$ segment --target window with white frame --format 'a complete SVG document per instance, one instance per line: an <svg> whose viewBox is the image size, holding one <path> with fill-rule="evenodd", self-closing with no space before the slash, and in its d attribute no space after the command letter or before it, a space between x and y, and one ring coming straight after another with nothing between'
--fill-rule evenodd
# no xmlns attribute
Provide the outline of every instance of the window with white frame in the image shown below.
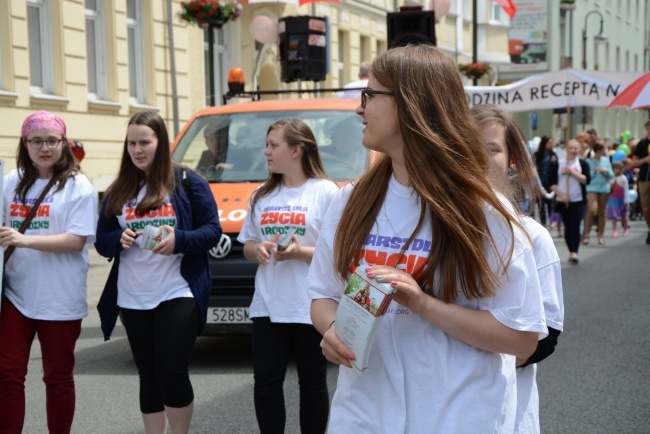
<svg viewBox="0 0 650 434"><path fill-rule="evenodd" d="M386 42L381 40L376 40L376 56L378 56L384 52L386 51Z"/></svg>
<svg viewBox="0 0 650 434"><path fill-rule="evenodd" d="M216 106L222 104L222 95L226 93L227 85L227 79L230 67L227 48L228 42L228 33L222 29L206 29L204 32L204 74L205 80L204 84L205 88L205 106L211 106L210 83L210 75L209 40L207 32L212 31L214 38L214 89Z"/></svg>
<svg viewBox="0 0 650 434"><path fill-rule="evenodd" d="M489 16L490 21L497 22L501 22L502 18L502 16L504 13L501 6L498 2L494 1L491 1L490 6L490 18Z"/></svg>
<svg viewBox="0 0 650 434"><path fill-rule="evenodd" d="M144 53L144 44L142 2L141 0L127 0L127 32L129 75L129 82L130 96L133 101L140 103L146 103L147 99L146 80L145 81L146 65Z"/></svg>
<svg viewBox="0 0 650 434"><path fill-rule="evenodd" d="M33 91L40 93L54 93L54 79L53 60L50 0L27 0L27 15L30 70L30 83Z"/></svg>
<svg viewBox="0 0 650 434"><path fill-rule="evenodd" d="M86 43L88 82L88 91L91 98L106 100L108 99L106 57L106 47L104 17L104 2L100 0L85 0L86 36Z"/></svg>
<svg viewBox="0 0 650 434"><path fill-rule="evenodd" d="M632 12L631 7L632 9L632 2L631 0L627 0L627 11L626 20L629 22L631 22Z"/></svg>
<svg viewBox="0 0 650 434"><path fill-rule="evenodd" d="M468 20L472 20L472 9L471 11L472 4L471 0L462 0L463 2L463 17Z"/></svg>
<svg viewBox="0 0 650 434"><path fill-rule="evenodd" d="M369 38L364 36L360 36L360 62L369 61L370 61L371 54L370 49L370 40Z"/></svg>
<svg viewBox="0 0 650 434"><path fill-rule="evenodd" d="M347 45L347 36L345 32L339 30L338 35L338 64L339 86L341 88L347 83L347 78L345 72L345 56Z"/></svg>

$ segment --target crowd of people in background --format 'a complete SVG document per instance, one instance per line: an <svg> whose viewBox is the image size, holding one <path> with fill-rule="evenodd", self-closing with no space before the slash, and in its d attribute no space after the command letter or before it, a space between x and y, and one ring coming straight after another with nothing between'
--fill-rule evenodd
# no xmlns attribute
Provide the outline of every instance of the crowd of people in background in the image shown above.
<svg viewBox="0 0 650 434"><path fill-rule="evenodd" d="M641 138L633 138L629 132L622 134L619 140L611 143L599 137L594 128L580 133L560 150L564 157L559 158L555 140L546 136L542 137L534 156L537 171L543 187L540 201L533 213L546 228L558 228L557 235L565 237L570 253L569 262L579 264L578 255L579 244L590 245L592 228L596 231L597 245L606 245L607 220L611 222L611 238L628 237L630 220L645 219L649 231L645 242L650 245L650 174L648 170L650 159L648 155L650 143L650 120L643 125L647 133ZM619 220L622 231L619 235L618 226ZM552 190L554 194L544 194ZM555 216L559 211L560 219ZM567 170L567 164L573 169ZM564 224L564 232L560 229Z"/></svg>
<svg viewBox="0 0 650 434"><path fill-rule="evenodd" d="M589 244L592 225L597 228L597 244L604 246L609 218L613 237L629 235L628 221L643 215L649 230L646 243L650 245L650 121L645 123L645 138L608 145L591 129L560 146L553 137L542 137L534 156L513 116L494 106L468 107L455 63L439 49L425 44L391 49L363 67L353 95L362 97L356 111L365 126L359 146L380 153L374 164L358 178L340 189L324 173L318 144L311 129L300 119L285 119L272 124L259 151L267 160L269 176L253 194L240 238L246 259L259 264L250 316L253 321L254 408L261 433L285 431L283 384L290 354L295 354L300 388L300 427L305 432L390 432L539 432L539 405L535 366L554 352L564 321L560 258L547 228L556 227L568 244L570 264L579 264L579 246ZM74 348L88 310L86 300L87 244L94 243L99 254L114 261L98 306L104 338L108 341L120 314L139 374L139 409L147 433L189 433L195 403L188 363L196 340L205 325L211 281L207 252L222 236L217 207L207 181L193 170L171 161L169 136L163 119L152 110L134 115L127 125L119 174L106 193L98 213L96 193L78 165L84 155L83 144L68 140L64 120L44 110L30 115L23 123L17 154L17 168L4 177L4 227L0 228L1 246L7 247L0 319L0 434L22 432L25 410L24 383L32 340L37 334L42 347L48 429L54 433L70 433L75 409ZM355 357L333 326L345 283L356 267L364 267L367 277L396 288L394 302L407 308L402 315L387 314L379 328L366 372L360 375L350 368ZM288 206L303 211L304 229L279 246L281 234L270 229L261 217L265 210ZM342 366L330 409L326 378L327 360ZM224 164L208 132L205 159L212 165ZM398 265L406 257L418 264L411 275ZM385 245L368 245L373 236L393 240ZM429 250L415 249L414 239L425 240ZM424 160L432 170L422 170Z"/></svg>

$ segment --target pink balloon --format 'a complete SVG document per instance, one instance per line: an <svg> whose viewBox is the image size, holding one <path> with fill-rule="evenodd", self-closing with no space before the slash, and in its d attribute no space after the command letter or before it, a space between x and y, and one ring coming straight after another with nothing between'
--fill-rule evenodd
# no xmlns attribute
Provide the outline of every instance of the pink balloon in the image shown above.
<svg viewBox="0 0 650 434"><path fill-rule="evenodd" d="M448 12L450 8L450 0L430 0L430 8L434 10L435 16L436 19L440 19L445 16Z"/></svg>
<svg viewBox="0 0 650 434"><path fill-rule="evenodd" d="M250 32L255 40L262 43L276 43L278 35L277 26L276 22L270 17L262 15L258 15L251 20L250 27Z"/></svg>

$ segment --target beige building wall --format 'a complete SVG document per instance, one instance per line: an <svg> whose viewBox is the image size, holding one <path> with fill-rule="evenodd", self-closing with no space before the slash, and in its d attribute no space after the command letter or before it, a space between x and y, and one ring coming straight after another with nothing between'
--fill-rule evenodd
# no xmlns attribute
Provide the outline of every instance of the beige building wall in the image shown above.
<svg viewBox="0 0 650 434"><path fill-rule="evenodd" d="M123 144L128 120L134 113L144 110L157 110L166 121L169 131L173 135L173 97L166 0L140 0L142 7L142 23L145 100L137 102L130 96L129 53L127 26L127 0L103 0L106 61L106 93L102 99L91 98L89 91L85 5L84 0L43 0L49 7L49 22L51 27L53 87L44 94L31 87L29 35L27 17L27 0L0 0L0 157L7 159L7 171L15 167L14 157L23 120L34 111L45 109L60 115L67 124L69 137L83 142L86 154L81 166L98 191L104 191L116 175L123 150ZM332 88L358 79L359 66L362 61L371 59L387 49L386 12L394 9L394 2L387 0L351 0L341 3L323 3L300 6L272 3L244 5L242 17L223 26L227 41L224 68L240 67L244 70L247 89L252 90L259 84L261 90L297 88L297 84L281 83L276 44L266 44L259 53L249 28L254 16L265 15L275 20L280 16L305 15L328 16L330 28L330 71L324 83L303 83L302 88ZM206 104L204 48L206 44L204 30L194 25L182 23L174 16L173 20L180 127ZM460 62L471 59L471 40L470 11L445 16L436 26L439 46ZM486 49L507 55L507 28L492 28L485 23ZM180 11L180 0L173 0L173 15ZM339 45L343 43L343 59L339 59ZM365 48L365 59L361 58L362 44ZM221 104L221 97L217 95L217 105Z"/></svg>
<svg viewBox="0 0 650 434"><path fill-rule="evenodd" d="M49 3L52 34L52 53L54 77L54 88L52 93L41 94L31 89L27 5L25 0L0 1L0 58L2 77L0 84L0 157L7 159L7 171L16 167L14 158L23 120L34 111L48 110L62 117L67 125L69 138L82 141L86 152L82 168L99 191L103 191L116 174L121 156L128 120L135 112L152 109L158 111L167 122L168 129L173 136L171 68L165 1L142 1L145 71L147 97L144 103L134 103L130 96L126 11L126 0L104 0L104 17L106 53L107 98L100 100L89 99L87 65L85 5L83 0L44 0ZM203 87L202 30L194 26L189 26L174 19L174 34L180 125L204 105ZM175 11L181 7L179 1L174 4Z"/></svg>

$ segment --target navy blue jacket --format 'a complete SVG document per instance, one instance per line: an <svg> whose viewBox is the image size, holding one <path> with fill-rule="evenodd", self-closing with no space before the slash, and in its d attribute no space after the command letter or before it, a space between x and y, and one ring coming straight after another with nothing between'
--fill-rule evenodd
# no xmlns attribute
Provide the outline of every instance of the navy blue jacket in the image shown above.
<svg viewBox="0 0 650 434"><path fill-rule="evenodd" d="M220 239L222 232L218 216L217 206L208 184L201 176L190 170L181 171L179 168L175 174L180 181L183 172L188 176L183 185L179 182L172 195L170 200L176 214L175 239L174 253L184 253L181 263L181 274L188 284L201 313L201 331L205 325L211 289L211 276L207 252L217 244ZM119 267L119 259L122 248L120 239L124 230L120 227L117 217L106 218L105 211L107 201L105 197L99 216L95 246L98 253L106 258L114 258L114 263L97 307L105 340L109 339L116 323L119 312L117 301L118 291L117 287Z"/></svg>

